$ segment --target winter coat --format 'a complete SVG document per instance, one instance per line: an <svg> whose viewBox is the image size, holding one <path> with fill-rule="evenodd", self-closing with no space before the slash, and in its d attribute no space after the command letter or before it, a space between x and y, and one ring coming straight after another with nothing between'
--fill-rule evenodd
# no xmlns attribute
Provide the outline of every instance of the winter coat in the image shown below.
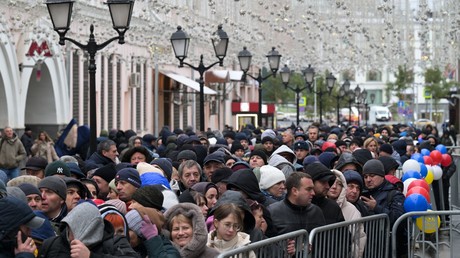
<svg viewBox="0 0 460 258"><path fill-rule="evenodd" d="M276 231L274 231L274 227L271 219L270 212L265 208L277 201L273 199L268 198L261 192L257 178L251 169L243 169L233 172L232 174L227 180L227 189L238 189L244 192L248 197L248 199L254 200L263 205L263 216L267 224L267 228L266 235L270 237L276 235Z"/></svg>
<svg viewBox="0 0 460 258"><path fill-rule="evenodd" d="M243 232L238 232L236 236L231 240L229 241L217 239L217 237L215 237L215 231L211 231L208 235L208 241L207 246L215 249L222 253L231 250L247 245L251 243L249 235ZM249 254L249 258L256 258L256 256L254 252L250 252Z"/></svg>
<svg viewBox="0 0 460 258"><path fill-rule="evenodd" d="M312 203L318 206L322 211L324 215L326 222L326 224L331 224L345 221L342 211L338 204L334 201L323 196L314 196L312 200Z"/></svg>
<svg viewBox="0 0 460 258"><path fill-rule="evenodd" d="M90 168L91 167L101 167L107 165L111 163L114 163L111 159L106 157L101 154L97 153L99 152L94 152L86 161L86 167Z"/></svg>
<svg viewBox="0 0 460 258"><path fill-rule="evenodd" d="M22 143L14 133L13 138L9 139L5 137L0 139L0 168L10 169L17 168L22 160L26 158L26 151Z"/></svg>
<svg viewBox="0 0 460 258"><path fill-rule="evenodd" d="M369 211L369 215L382 214L388 214L390 221L391 227L399 217L405 213L403 205L405 198L401 192L397 190L395 186L386 180L379 186L373 189L365 189L362 193L367 193L375 199L377 203L374 209ZM391 192L392 198L388 198L390 195Z"/></svg>
<svg viewBox="0 0 460 258"><path fill-rule="evenodd" d="M171 241L167 239L162 235L158 235L150 239L143 242L144 245L147 251L148 255L149 258L179 258L181 257L178 250L172 245Z"/></svg>
<svg viewBox="0 0 460 258"><path fill-rule="evenodd" d="M285 145L281 145L280 147L276 149L270 157L269 156L268 165L270 165L276 167L282 171L285 174L286 178L291 174L296 171L296 169L294 165L297 161L296 155L295 154L292 149ZM284 157L279 154L283 152L288 153L289 153L289 155L293 157L293 161L292 163L289 161Z"/></svg>
<svg viewBox="0 0 460 258"><path fill-rule="evenodd" d="M332 171L341 182L342 182L343 186L341 192L338 197L336 201L340 207L342 211L345 221L350 221L362 218L361 214L355 206L346 200L347 183L343 173L337 170L333 169ZM359 224L351 234L352 234L352 242L354 246L353 250L355 251L352 257L363 257L363 254L366 243L367 237L365 231L364 233L364 228L363 224Z"/></svg>
<svg viewBox="0 0 460 258"><path fill-rule="evenodd" d="M192 221L193 234L192 238L189 243L182 247L177 246L173 241L173 245L179 250L181 257L186 258L197 258L201 257L206 258L211 258L215 257L219 255L218 251L207 246L207 234L208 234L205 222L205 219L200 209L197 205L189 203L182 203L174 206L168 209L164 214L166 219L165 228L163 231L166 236L167 233L172 226L172 219L177 215L181 214L188 218Z"/></svg>
<svg viewBox="0 0 460 258"><path fill-rule="evenodd" d="M31 148L32 155L35 157L41 157L48 161L48 163L50 163L59 159L54 147L54 143L53 142L35 141Z"/></svg>
<svg viewBox="0 0 460 258"><path fill-rule="evenodd" d="M280 235L291 232L301 229L305 229L310 233L314 228L326 225L326 221L324 217L323 213L319 207L313 204L306 206L300 206L292 204L288 199L288 197L282 201L280 201L270 205L268 208L272 216L272 220L275 227L277 231L278 235Z"/></svg>
<svg viewBox="0 0 460 258"><path fill-rule="evenodd" d="M71 250L67 230L71 229L75 238L81 241L91 252L91 257L138 257L138 255L131 247L125 236L114 236L114 229L111 223L105 220L101 217L98 209L93 204L87 203L83 203L76 206L62 221L62 230L60 236L54 238L50 238L45 241L39 251L40 257L70 257Z"/></svg>

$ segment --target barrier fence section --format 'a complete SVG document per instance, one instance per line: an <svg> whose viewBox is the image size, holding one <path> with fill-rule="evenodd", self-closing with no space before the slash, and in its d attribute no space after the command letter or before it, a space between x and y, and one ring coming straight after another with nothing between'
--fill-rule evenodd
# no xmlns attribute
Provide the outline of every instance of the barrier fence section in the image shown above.
<svg viewBox="0 0 460 258"><path fill-rule="evenodd" d="M392 229L393 231L401 225L405 225L407 230L407 249L408 257L447 257L446 255L450 254L450 257L459 257L460 241L460 230L458 229L460 220L460 210L451 210L447 211L438 211L412 212L406 213L397 219ZM396 234L393 234L391 240L394 247L396 244ZM393 247L392 253L392 257L396 257L396 251Z"/></svg>
<svg viewBox="0 0 460 258"><path fill-rule="evenodd" d="M333 258L352 257L387 258L389 253L390 229L389 217L385 214L380 214L361 218L361 219L331 224L313 229L309 236L309 242L311 247L311 251L308 257L312 257L325 258L323 257Z"/></svg>
<svg viewBox="0 0 460 258"><path fill-rule="evenodd" d="M460 176L459 172L460 168L460 154L458 154L459 150L457 146L452 154L453 161L456 165L457 169L456 173L454 173L450 180L451 186L450 193L451 197L450 202L451 206L453 206L457 209L460 209L460 191L459 187L460 181Z"/></svg>
<svg viewBox="0 0 460 258"><path fill-rule="evenodd" d="M298 258L302 257L306 258L308 250L308 232L305 230L298 230L289 233L263 240L241 247L222 253L217 258L245 258L253 256L260 258L273 258L294 257ZM296 254L291 256L286 253L288 242L291 238L295 240L295 246Z"/></svg>

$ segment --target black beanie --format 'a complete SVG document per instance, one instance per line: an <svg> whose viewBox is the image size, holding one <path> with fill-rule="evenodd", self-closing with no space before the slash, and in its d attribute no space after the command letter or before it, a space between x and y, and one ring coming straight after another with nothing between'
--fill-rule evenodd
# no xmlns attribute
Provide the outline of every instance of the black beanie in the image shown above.
<svg viewBox="0 0 460 258"><path fill-rule="evenodd" d="M379 150L380 152L384 152L390 155L392 155L393 151L393 149L392 145L388 144L382 144L379 148Z"/></svg>
<svg viewBox="0 0 460 258"><path fill-rule="evenodd" d="M109 182L114 179L117 173L117 171L114 163L109 163L109 164L102 167L98 169L93 173L93 177L96 176L98 176L105 180L107 183L111 183Z"/></svg>
<svg viewBox="0 0 460 258"><path fill-rule="evenodd" d="M250 160L252 157L252 156L256 155L263 159L265 165L269 164L267 162L267 156L265 152L261 150L253 150L250 155Z"/></svg>
<svg viewBox="0 0 460 258"><path fill-rule="evenodd" d="M132 197L133 201L134 200L145 207L147 207L154 208L158 210L162 210L163 203L164 199L164 197L161 191L156 187L152 185L149 185L141 187L135 191Z"/></svg>

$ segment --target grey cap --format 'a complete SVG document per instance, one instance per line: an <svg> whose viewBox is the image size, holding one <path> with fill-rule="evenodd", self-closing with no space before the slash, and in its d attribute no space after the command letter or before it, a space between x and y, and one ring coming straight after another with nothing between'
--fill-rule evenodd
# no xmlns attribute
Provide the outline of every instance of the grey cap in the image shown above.
<svg viewBox="0 0 460 258"><path fill-rule="evenodd" d="M62 200L66 200L67 191L67 187L65 182L62 178L55 176L48 176L41 180L38 185L38 188L47 188L51 190L57 194Z"/></svg>
<svg viewBox="0 0 460 258"><path fill-rule="evenodd" d="M363 174L373 174L378 175L383 177L385 176L385 172L383 164L380 160L375 159L371 159L364 164L363 169Z"/></svg>

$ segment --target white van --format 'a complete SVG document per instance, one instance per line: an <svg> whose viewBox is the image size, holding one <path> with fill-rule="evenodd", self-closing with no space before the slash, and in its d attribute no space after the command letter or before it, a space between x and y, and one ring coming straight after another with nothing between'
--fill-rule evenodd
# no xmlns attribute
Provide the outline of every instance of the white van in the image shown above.
<svg viewBox="0 0 460 258"><path fill-rule="evenodd" d="M388 107L384 106L371 106L369 110L369 119L368 123L373 124L373 123L382 122L392 121L392 116L390 111Z"/></svg>

